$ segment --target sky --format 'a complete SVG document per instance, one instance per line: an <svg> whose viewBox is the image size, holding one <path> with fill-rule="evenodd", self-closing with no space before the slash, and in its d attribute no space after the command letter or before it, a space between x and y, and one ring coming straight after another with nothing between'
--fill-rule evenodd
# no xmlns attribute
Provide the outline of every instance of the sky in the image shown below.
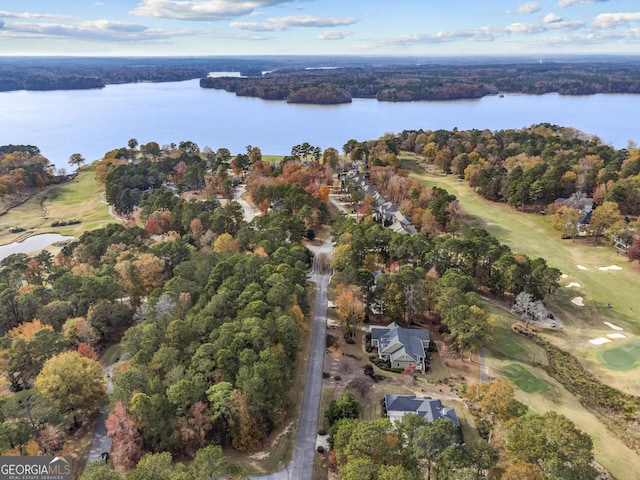
<svg viewBox="0 0 640 480"><path fill-rule="evenodd" d="M0 0L0 55L185 56L228 55L340 55L433 56L581 54L640 54L640 0L545 0L522 2L505 0L154 0Z"/></svg>

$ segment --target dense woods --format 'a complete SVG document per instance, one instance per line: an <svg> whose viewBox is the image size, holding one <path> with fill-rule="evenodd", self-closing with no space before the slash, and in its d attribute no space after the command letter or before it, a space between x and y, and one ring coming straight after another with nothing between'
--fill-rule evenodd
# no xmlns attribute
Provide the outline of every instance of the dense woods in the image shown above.
<svg viewBox="0 0 640 480"><path fill-rule="evenodd" d="M266 213L248 225L237 202L223 205L215 197L225 193L235 165L226 149L201 154L197 145L186 141L163 152L155 145L138 146L132 138L128 148L108 153L96 169L98 178L105 182L108 197L122 214L132 214L135 209L144 228L114 224L84 233L77 241L64 247L55 258L46 251L33 258L20 253L1 261L3 390L0 406L1 451L21 454L63 450L66 429L75 429L105 401L105 377L96 359L107 346L120 342L126 356L116 363L107 432L113 439L112 459L118 468L144 469L146 453L188 459L214 455L206 446L215 444L243 451L252 450L287 418L289 393L299 341L309 309L306 275L313 257L300 241L327 219L328 172L317 162L308 166L292 161L272 169L255 152L247 158L248 186ZM184 200L179 192L201 187L208 199ZM217 471L233 476L242 472L231 467ZM164 241L151 240L151 235L164 235ZM52 436L58 439L54 446L47 443ZM256 173L269 170L271 176Z"/></svg>
<svg viewBox="0 0 640 480"><path fill-rule="evenodd" d="M0 452L4 454L65 453L66 440L105 402L111 403L106 433L114 440L110 458L118 470L92 463L81 478L243 478L246 472L226 461L221 448L251 453L291 418L293 373L311 309L307 277L313 258L304 244L330 223L335 248L330 265L334 272L336 317L347 339L361 324L374 318L408 327L425 322L432 324L448 350L470 355L492 340L494 319L482 306L485 294L517 309L524 298L543 305L559 286L560 271L540 259L515 252L480 228L466 226L464 210L455 196L440 188L423 186L399 167L404 151L470 182L481 193L492 190L477 179L500 177L495 199L525 209L546 209L547 198L592 194L596 204L592 222L611 216L632 215L634 206L606 196L625 177L634 196L637 149L616 150L572 130L542 124L520 131L407 131L368 141L348 140L341 155L334 147L323 151L307 143L293 146L290 155L277 162L264 161L260 149L250 145L234 156L226 149L202 148L190 141L163 146L129 140L127 147L111 150L95 165L96 179L105 186L106 199L127 222L85 232L57 254L12 255L0 261ZM327 415L331 429L329 468L345 479L438 478L557 478L594 478L592 441L561 414L528 415L526 406L515 400L508 381L470 387L466 399L483 438L462 448L450 423L427 423L408 415L399 425L384 419L362 422L353 395L331 402ZM558 379L587 405L596 407L607 420L634 421L637 400L600 384L593 396L588 391L595 383L557 351L546 345ZM363 179L412 222L416 233L393 232ZM241 181L260 215L247 223L239 203L233 202L235 186ZM108 380L98 359L113 344L122 350ZM549 196L511 196L517 185L530 191L543 178L549 179ZM345 200L355 215L328 215L331 192ZM4 155L39 157L37 148L8 146ZM611 228L602 220L599 236L607 235ZM113 393L105 395L107 382L112 381ZM605 184L601 198L592 193Z"/></svg>
<svg viewBox="0 0 640 480"><path fill-rule="evenodd" d="M0 60L0 91L25 90L35 90L80 89L101 88L109 84L145 82L161 82L180 81L204 77L211 71L241 71L247 73L263 68L262 62L245 59L185 58L132 58L44 57L9 57Z"/></svg>
<svg viewBox="0 0 640 480"><path fill-rule="evenodd" d="M639 244L637 219L640 212L640 150L633 142L625 149L616 149L603 143L596 137L589 137L572 129L541 123L522 130L486 131L404 131L399 137L401 148L420 153L426 162L447 173L452 173L467 181L476 192L489 200L503 202L527 212L539 212L553 215L553 225L564 238L591 237L597 242L604 237L628 254L630 261L638 257Z"/></svg>
<svg viewBox="0 0 640 480"><path fill-rule="evenodd" d="M568 62L560 60L556 62L535 63L467 64L439 64L431 62L415 65L370 65L366 67L346 67L322 69L283 69L270 72L258 77L243 78L221 77L217 78L205 77L200 80L201 87L223 89L240 95L273 100L285 100L290 103L348 103L353 98L375 98L379 101L400 102L404 101L443 100L478 98L503 92L507 93L542 94L555 92L565 95L584 95L600 93L640 93L640 65L636 62L619 63L615 62Z"/></svg>
<svg viewBox="0 0 640 480"><path fill-rule="evenodd" d="M27 194L31 191L43 188L50 184L59 182L60 178L55 175L55 169L48 159L42 155L38 147L27 145L1 145L0 150L0 199L5 200L10 199L14 200Z"/></svg>

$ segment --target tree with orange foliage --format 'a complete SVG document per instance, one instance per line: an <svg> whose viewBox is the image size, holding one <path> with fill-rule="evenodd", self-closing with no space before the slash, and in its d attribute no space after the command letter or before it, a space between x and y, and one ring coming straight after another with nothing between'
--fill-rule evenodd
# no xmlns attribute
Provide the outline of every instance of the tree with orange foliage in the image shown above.
<svg viewBox="0 0 640 480"><path fill-rule="evenodd" d="M36 334L43 329L48 329L53 330L51 325L42 324L37 318L29 322L25 322L20 324L12 329L8 332L13 340L22 339L28 342L34 339Z"/></svg>
<svg viewBox="0 0 640 480"><path fill-rule="evenodd" d="M78 350L77 350L79 354L87 358L97 361L99 360L99 357L97 353L89 344L85 343L80 343L78 346Z"/></svg>
<svg viewBox="0 0 640 480"><path fill-rule="evenodd" d="M324 184L318 188L317 192L317 196L320 200L321 202L326 204L328 200L330 192L330 188L328 185Z"/></svg>
<svg viewBox="0 0 640 480"><path fill-rule="evenodd" d="M109 415L105 423L107 431L107 435L111 437L113 441L111 453L111 458L116 467L127 469L133 468L143 456L142 439L138 424L135 419L128 414L122 402L117 402L113 410Z"/></svg>
<svg viewBox="0 0 640 480"><path fill-rule="evenodd" d="M341 324L344 336L353 336L355 326L364 319L365 313L363 304L356 292L355 288L351 286L346 286L343 284L338 284L336 288L336 296L335 300L336 310L336 315Z"/></svg>
<svg viewBox="0 0 640 480"><path fill-rule="evenodd" d="M523 462L519 462L506 468L501 477L501 480L544 480L545 478L543 473L539 466L535 464Z"/></svg>

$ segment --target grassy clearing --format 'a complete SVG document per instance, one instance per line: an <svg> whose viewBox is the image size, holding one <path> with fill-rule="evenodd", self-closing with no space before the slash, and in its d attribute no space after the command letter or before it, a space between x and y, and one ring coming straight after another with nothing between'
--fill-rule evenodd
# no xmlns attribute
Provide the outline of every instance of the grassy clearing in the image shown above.
<svg viewBox="0 0 640 480"><path fill-rule="evenodd" d="M640 457L630 449L604 426L597 416L586 409L568 392L542 369L531 368L532 373L549 386L545 391L529 393L519 389L516 393L516 397L528 405L536 413L543 414L549 411L555 411L569 418L583 431L590 435L594 444L595 459L601 464L618 480L633 480L637 478L637 473L640 469Z"/></svg>
<svg viewBox="0 0 640 480"><path fill-rule="evenodd" d="M116 362L116 359L121 359L124 352L123 348L120 344L116 344L109 347L105 350L101 356L101 361L103 365L110 365Z"/></svg>
<svg viewBox="0 0 640 480"><path fill-rule="evenodd" d="M611 370L624 371L632 369L640 365L640 340L636 340L604 351L599 354L600 361Z"/></svg>
<svg viewBox="0 0 640 480"><path fill-rule="evenodd" d="M279 155L262 155L262 160L266 162L273 163L277 163L281 162L284 157L285 156Z"/></svg>
<svg viewBox="0 0 640 480"><path fill-rule="evenodd" d="M482 308L488 311L494 319L494 326L493 341L489 343L485 350L495 358L520 362L545 368L548 364L546 353L542 348L512 330L511 326L517 319L513 314L488 302L483 302Z"/></svg>
<svg viewBox="0 0 640 480"><path fill-rule="evenodd" d="M618 480L635 479L640 463L640 458L610 431L596 415L584 408L578 400L546 372L547 363L545 351L532 341L512 331L509 327L516 319L512 314L486 303L483 308L489 309L495 318L494 340L486 349L489 373L492 378L506 377L513 381L516 387L516 397L529 406L536 413L543 414L549 411L555 411L568 417L582 430L590 435L594 443L595 458L601 464Z"/></svg>
<svg viewBox="0 0 640 480"><path fill-rule="evenodd" d="M533 258L538 257L545 258L548 264L560 269L565 276L561 281L561 288L550 298L549 307L564 324L564 329L557 331L545 331L541 333L548 340L579 358L601 381L631 394L640 394L639 386L623 371L612 369L602 363L602 352L617 348L616 342L598 346L591 344L588 340L615 332L603 322L610 322L621 327L629 340L637 340L640 333L640 308L637 292L640 287L640 273L635 265L629 264L626 258L608 246L595 246L582 240L576 241L562 240L557 232L553 230L550 218L543 215L522 213L506 205L487 201L475 193L466 183L451 175L444 177L429 175L414 163L405 161L402 166L408 169L413 177L425 184L444 188L457 196L473 224L482 227L516 252L522 252ZM500 349L504 355L517 355L518 345L509 345L509 340L495 339L500 344L493 349ZM584 306L575 305L572 300L579 296L583 298ZM621 270L601 269L613 265L620 266Z"/></svg>
<svg viewBox="0 0 640 480"><path fill-rule="evenodd" d="M534 393L543 391L547 389L547 383L537 377L520 364L510 364L502 368L501 372L508 378L521 390L527 393Z"/></svg>
<svg viewBox="0 0 640 480"><path fill-rule="evenodd" d="M104 189L95 182L95 170L93 165L89 165L82 168L75 180L65 184L51 186L36 194L23 204L13 208L0 217L0 244L7 244L14 241L19 235L9 233L9 228L16 226L24 227L30 234L37 234L53 232L68 235L78 236L85 231L102 226L115 221L108 212L108 205L103 201ZM73 218L79 219L82 223L66 227L51 227L51 223L56 220L67 220ZM44 217L45 209L48 217Z"/></svg>

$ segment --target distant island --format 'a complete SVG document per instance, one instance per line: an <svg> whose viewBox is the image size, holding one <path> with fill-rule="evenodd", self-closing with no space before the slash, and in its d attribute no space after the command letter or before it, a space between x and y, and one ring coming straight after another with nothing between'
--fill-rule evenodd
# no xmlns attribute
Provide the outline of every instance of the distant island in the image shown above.
<svg viewBox="0 0 640 480"><path fill-rule="evenodd" d="M583 95L602 93L640 93L640 63L541 63L497 64L461 64L395 65L322 69L281 70L268 73L259 77L207 77L200 80L201 87L223 89L239 96L256 97L269 100L283 100L289 103L332 104L349 103L354 98L374 98L379 101L398 102L474 99L501 93Z"/></svg>
<svg viewBox="0 0 640 480"><path fill-rule="evenodd" d="M146 82L170 82L199 79L201 88L223 89L238 95L292 103L329 104L349 103L355 98L368 98L380 101L399 102L474 99L503 93L581 95L604 93L640 94L640 59L636 57L559 57L542 60L529 57L428 59L409 57L400 58L297 56L250 57L194 57L190 58L158 57L95 58L89 57L0 57L0 91L34 90L87 89L102 88L110 84ZM212 72L233 72L236 76L210 76Z"/></svg>

